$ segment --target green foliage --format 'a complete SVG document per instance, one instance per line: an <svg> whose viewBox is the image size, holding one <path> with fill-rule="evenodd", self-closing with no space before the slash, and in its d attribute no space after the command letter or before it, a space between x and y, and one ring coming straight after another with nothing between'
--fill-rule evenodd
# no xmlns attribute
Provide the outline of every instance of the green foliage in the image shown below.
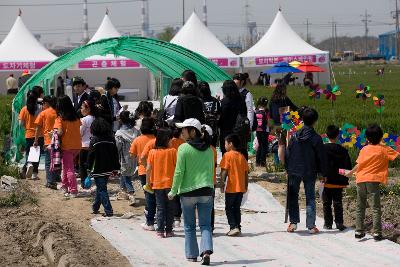
<svg viewBox="0 0 400 267"><path fill-rule="evenodd" d="M5 135L10 134L11 124L11 118L12 110L11 106L12 102L12 96L0 96L0 148L2 147L4 138Z"/></svg>
<svg viewBox="0 0 400 267"><path fill-rule="evenodd" d="M380 115L376 110L371 97L366 100L366 122L364 122L363 100L356 98L356 90L360 83L371 86L371 96L376 96L380 94L385 95L385 109L382 114L382 127L384 131L398 134L400 125L398 105L398 101L400 94L400 66L394 65L385 65L385 75L382 77L376 75L376 69L383 66L361 65L351 65L349 66L334 66L333 69L335 73L336 80L341 89L342 95L338 96L334 105L335 109L335 117L333 118L331 110L331 102L325 99L323 94L316 102L315 107L319 114L319 119L315 127L319 133L323 133L329 124L335 124L340 126L347 122L357 126L360 130L370 123L380 123ZM288 94L292 101L298 106L306 105L310 106L314 105L313 101L308 98L308 88L296 86L288 86ZM248 86L252 92L255 100L261 96L265 96L270 99L273 89L269 87L257 86ZM326 84L320 84L321 88L325 88ZM354 73L349 76L349 70ZM314 74L315 80L318 75Z"/></svg>
<svg viewBox="0 0 400 267"><path fill-rule="evenodd" d="M0 197L0 208L5 207L16 207L20 206L24 204L32 204L36 205L38 204L38 200L30 189L29 184L21 182L19 182L16 188L11 191L4 196Z"/></svg>
<svg viewBox="0 0 400 267"><path fill-rule="evenodd" d="M168 42L174 37L175 33L175 31L173 27L170 26L163 28L162 32L158 33L157 35L157 39Z"/></svg>

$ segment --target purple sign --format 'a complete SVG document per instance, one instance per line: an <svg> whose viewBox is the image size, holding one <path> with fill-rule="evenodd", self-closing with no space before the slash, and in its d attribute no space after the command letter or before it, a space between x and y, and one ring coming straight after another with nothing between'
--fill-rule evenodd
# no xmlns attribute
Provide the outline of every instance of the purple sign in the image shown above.
<svg viewBox="0 0 400 267"><path fill-rule="evenodd" d="M22 70L26 69L31 70L35 70L40 69L45 66L48 62L48 61L44 62L0 62L0 70Z"/></svg>
<svg viewBox="0 0 400 267"><path fill-rule="evenodd" d="M85 60L78 63L78 68L83 69L95 69L100 68L98 69L105 68L136 68L141 67L139 63L129 59L123 60L121 59L117 59L119 60Z"/></svg>

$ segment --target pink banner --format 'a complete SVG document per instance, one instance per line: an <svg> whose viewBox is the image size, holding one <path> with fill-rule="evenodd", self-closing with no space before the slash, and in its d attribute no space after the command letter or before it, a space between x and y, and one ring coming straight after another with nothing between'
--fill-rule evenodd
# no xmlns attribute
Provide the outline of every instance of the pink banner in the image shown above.
<svg viewBox="0 0 400 267"><path fill-rule="evenodd" d="M106 68L136 68L141 67L139 63L129 59L125 60L117 59L119 60L85 60L78 63L78 68L85 69Z"/></svg>
<svg viewBox="0 0 400 267"><path fill-rule="evenodd" d="M213 62L220 67L237 67L238 65L238 59L234 58L233 59L223 58L209 58L209 60Z"/></svg>
<svg viewBox="0 0 400 267"><path fill-rule="evenodd" d="M31 70L35 70L40 69L45 66L48 62L0 62L0 70L22 70L26 69Z"/></svg>
<svg viewBox="0 0 400 267"><path fill-rule="evenodd" d="M311 63L315 63L319 64L326 63L327 61L327 55L300 55L296 56L288 56L268 57L256 57L255 60L255 64L258 65L271 65L276 64L280 62L286 62L291 63L289 62L296 61L303 62L307 61Z"/></svg>

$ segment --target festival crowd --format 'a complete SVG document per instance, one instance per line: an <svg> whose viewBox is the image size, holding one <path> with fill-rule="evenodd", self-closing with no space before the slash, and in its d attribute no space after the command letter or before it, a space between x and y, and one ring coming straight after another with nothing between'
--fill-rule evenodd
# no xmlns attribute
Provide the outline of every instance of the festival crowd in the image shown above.
<svg viewBox="0 0 400 267"><path fill-rule="evenodd" d="M381 144L383 133L381 128L375 124L369 126L366 131L368 145L361 150L356 166L352 166L348 151L337 143L339 127L331 125L325 130L330 142L324 144L321 137L313 128L318 119L318 111L308 107L297 108L286 94L286 83L279 83L275 87L271 98L261 97L254 103L253 94L245 87L249 80L247 74L238 73L222 84L223 99L215 99L207 82L198 82L195 72L186 69L180 77L173 80L168 94L163 98L160 110L153 109L153 104L148 101L141 101L135 112L131 112L118 101L118 90L122 86L116 78L107 78L104 90L91 90L81 77L72 78L74 97L44 95L43 87L35 86L27 93L26 104L19 113L19 123L25 129L26 147L26 162L21 171L21 175L27 178L38 179L38 162L28 162L30 149L40 147L45 157L46 187L57 190L57 182L61 182L61 189L67 198L76 198L81 190L90 188L92 179L97 187L92 207L92 214L98 214L102 205L106 218L114 215L107 188L110 177L119 177L122 196L129 200L132 206L136 203L133 179L139 179L144 191L145 201L143 230L154 231L159 238L174 238L174 228L179 227L183 216L185 239L185 256L187 260L195 262L200 256L202 265L210 265L210 256L213 252L214 210L215 191L218 187L225 196L225 210L229 228L227 236L240 236L242 231L240 206L249 184L248 147L252 134L256 136L256 166L266 167L268 153L274 154L274 160L284 164L288 177L288 209L290 222L286 231L294 233L300 220L298 203L300 183L304 184L306 200L306 226L310 234L316 234L320 231L316 226L315 184L319 176L325 187L322 193L325 229L333 229L333 221L340 232L344 230L342 197L344 188L349 184L349 177L355 174L357 186L357 215L355 238L362 238L365 234L364 222L367 196L372 195L374 239L382 240L381 214L379 184L387 182L388 162L398 157L397 152ZM298 111L305 126L291 136L280 128L283 110ZM196 236L196 216L201 233L201 241L199 249ZM223 154L219 165L221 172L217 176L217 147Z"/></svg>

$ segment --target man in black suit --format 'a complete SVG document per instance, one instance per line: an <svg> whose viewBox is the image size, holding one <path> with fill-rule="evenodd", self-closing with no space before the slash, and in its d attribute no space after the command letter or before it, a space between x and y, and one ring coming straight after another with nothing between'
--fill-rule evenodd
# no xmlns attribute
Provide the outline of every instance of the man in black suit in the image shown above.
<svg viewBox="0 0 400 267"><path fill-rule="evenodd" d="M88 99L89 96L87 92L86 91L86 84L84 80L80 77L74 77L73 80L72 84L74 92L75 92L73 99L74 107L79 116L82 117L80 110L81 107L83 102Z"/></svg>

